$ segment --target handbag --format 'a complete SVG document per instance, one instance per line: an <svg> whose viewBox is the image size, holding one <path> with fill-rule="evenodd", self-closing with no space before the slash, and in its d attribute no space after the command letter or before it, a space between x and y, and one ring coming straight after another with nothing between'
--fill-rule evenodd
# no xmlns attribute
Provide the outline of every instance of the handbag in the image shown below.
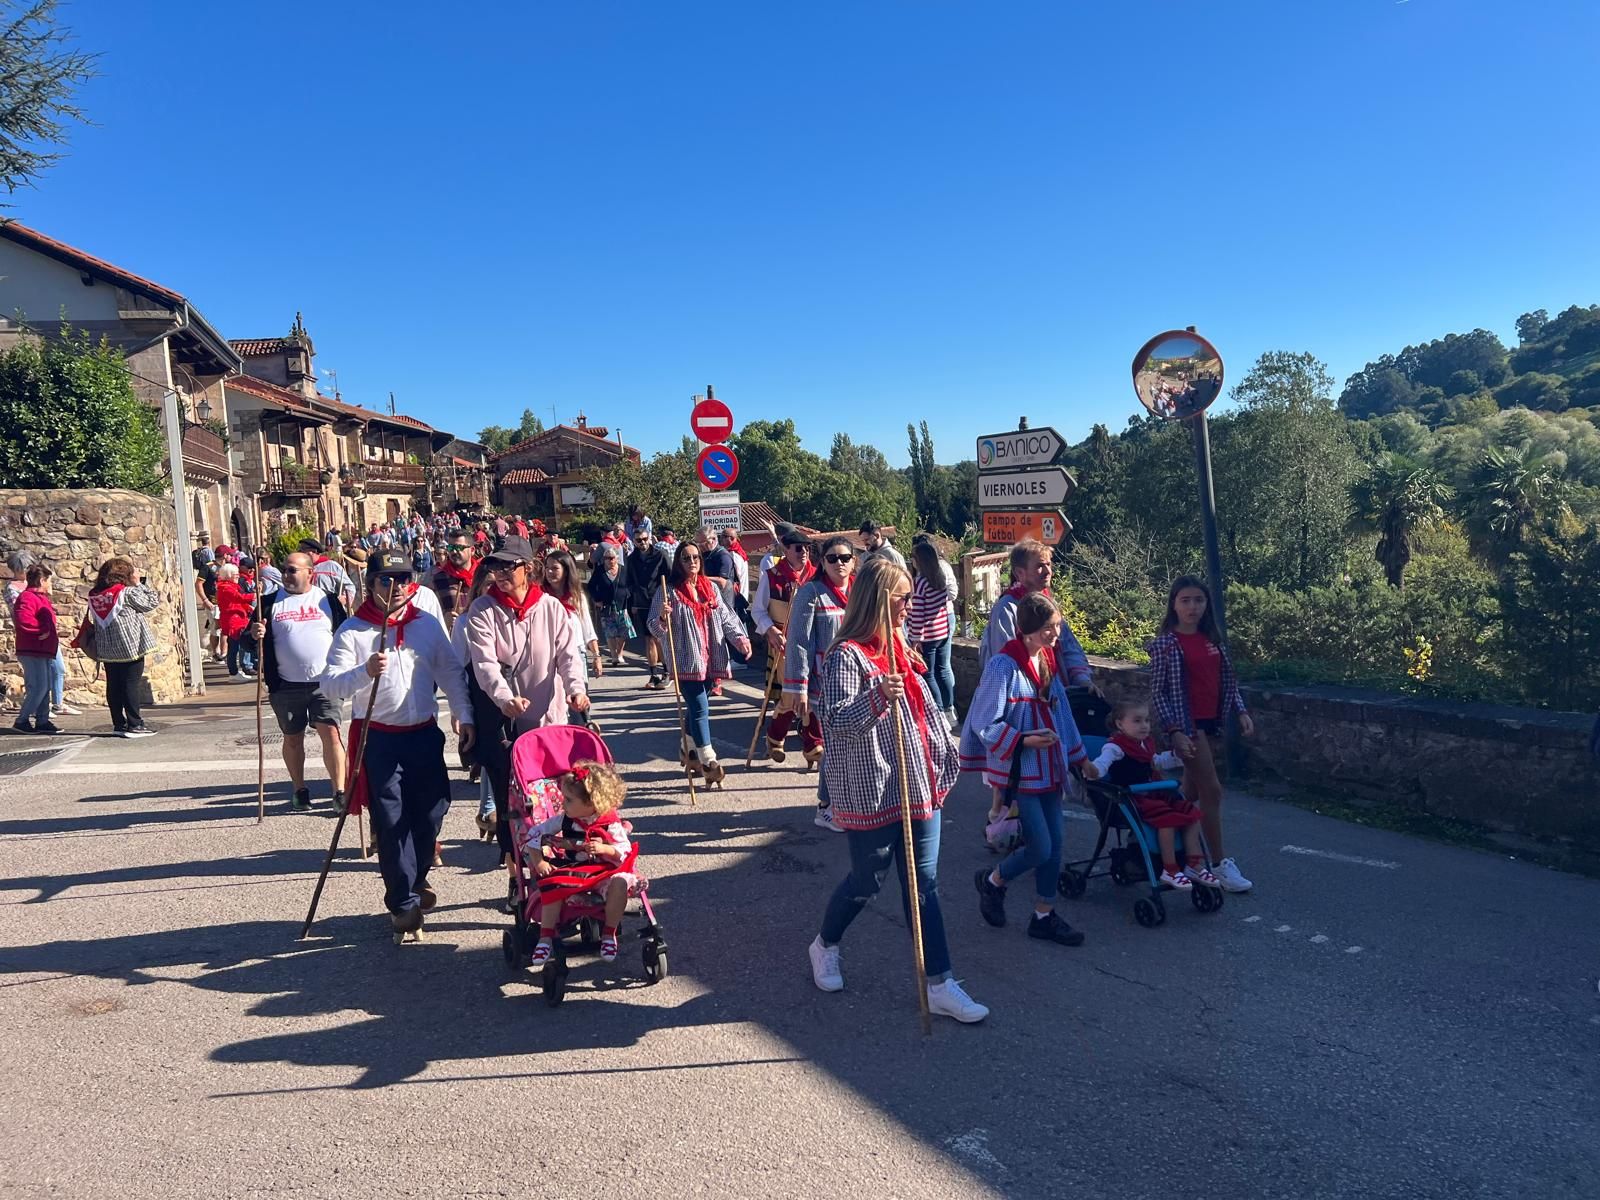
<svg viewBox="0 0 1600 1200"><path fill-rule="evenodd" d="M99 662L100 658L97 648L95 625L86 615L75 636L69 644L73 648L79 651L91 660Z"/></svg>

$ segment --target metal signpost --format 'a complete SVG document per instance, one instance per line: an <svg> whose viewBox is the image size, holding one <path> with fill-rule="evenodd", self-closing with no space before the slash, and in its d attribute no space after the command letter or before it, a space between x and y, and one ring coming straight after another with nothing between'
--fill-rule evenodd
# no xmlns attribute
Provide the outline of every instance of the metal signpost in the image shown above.
<svg viewBox="0 0 1600 1200"><path fill-rule="evenodd" d="M1066 448L1066 441L1052 428L1023 429L981 436L977 439L978 501L982 514L984 542L1007 545L1032 537L1049 546L1058 546L1072 528L1061 508L1077 483L1063 466L1054 465Z"/></svg>
<svg viewBox="0 0 1600 1200"><path fill-rule="evenodd" d="M736 535L741 531L740 493L731 489L738 476L739 466L737 456L724 442L732 435L734 427L731 408L715 398L713 387L708 384L705 397L695 396L690 418L691 431L698 440L705 444L697 459L696 470L701 489L698 499L699 524L714 534L730 528Z"/></svg>

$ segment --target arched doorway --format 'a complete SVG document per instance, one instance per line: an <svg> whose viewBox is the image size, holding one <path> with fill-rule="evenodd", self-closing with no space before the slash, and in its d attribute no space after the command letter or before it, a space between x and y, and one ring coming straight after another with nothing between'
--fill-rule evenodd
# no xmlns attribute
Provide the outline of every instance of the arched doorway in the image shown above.
<svg viewBox="0 0 1600 1200"><path fill-rule="evenodd" d="M239 507L235 506L231 518L234 534L234 546L246 548L253 546L253 540L250 535L245 516Z"/></svg>
<svg viewBox="0 0 1600 1200"><path fill-rule="evenodd" d="M389 522L391 523L398 519L401 514L400 505L397 499L390 498L386 502L386 515Z"/></svg>

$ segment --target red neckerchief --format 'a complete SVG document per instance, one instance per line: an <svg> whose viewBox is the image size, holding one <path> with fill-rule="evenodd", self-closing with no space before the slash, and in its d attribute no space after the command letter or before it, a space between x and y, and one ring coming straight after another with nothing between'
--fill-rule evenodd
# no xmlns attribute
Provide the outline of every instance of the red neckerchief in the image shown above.
<svg viewBox="0 0 1600 1200"><path fill-rule="evenodd" d="M91 593L88 598L89 608L99 626L104 627L109 623L120 604L120 598L125 585L121 584L113 584L100 591Z"/></svg>
<svg viewBox="0 0 1600 1200"><path fill-rule="evenodd" d="M784 595L774 597L783 600L792 600L794 592L798 587L810 581L816 575L816 567L807 559L803 565L802 573L796 573L790 566L787 559L783 557L768 570L769 592L784 591Z"/></svg>
<svg viewBox="0 0 1600 1200"><path fill-rule="evenodd" d="M728 548L739 557L748 563L749 556L739 539L735 538Z"/></svg>
<svg viewBox="0 0 1600 1200"><path fill-rule="evenodd" d="M1019 600L1029 594L1030 590L1023 584L1017 583L1006 589L1003 595Z"/></svg>
<svg viewBox="0 0 1600 1200"><path fill-rule="evenodd" d="M688 578L674 588L674 595L694 613L698 621L705 622L710 610L718 605L718 590L705 575L699 574L692 577L694 590L690 590Z"/></svg>
<svg viewBox="0 0 1600 1200"><path fill-rule="evenodd" d="M568 582L568 595L563 596L559 596L552 592L550 594L557 599L566 607L569 612L576 613L579 611L578 599L572 594L572 590Z"/></svg>
<svg viewBox="0 0 1600 1200"><path fill-rule="evenodd" d="M1147 737L1141 741L1137 741L1119 732L1108 740L1121 749L1125 757L1147 765L1151 763L1156 752L1153 740Z"/></svg>
<svg viewBox="0 0 1600 1200"><path fill-rule="evenodd" d="M464 587L470 587L475 572L474 568L457 568L453 562L447 559L439 569L439 573L444 574L455 580Z"/></svg>
<svg viewBox="0 0 1600 1200"><path fill-rule="evenodd" d="M896 630L893 639L896 673L901 674L907 683L903 695L911 710L915 726L923 749L923 758L928 777L931 796L936 790L936 775L931 748L923 689L914 683L910 676L926 674L926 666L918 659L913 658L908 654L901 634ZM881 672L890 673L888 656L875 638L871 643L852 641L847 643L856 647L872 666Z"/></svg>
<svg viewBox="0 0 1600 1200"><path fill-rule="evenodd" d="M846 575L844 590L842 593L833 583L830 577L825 570L819 573L818 577L837 602L841 610L847 607L849 593L854 575Z"/></svg>
<svg viewBox="0 0 1600 1200"><path fill-rule="evenodd" d="M387 616L387 624L396 630L396 648L403 646L405 625L421 616L421 612L408 601L400 610ZM355 616L380 629L385 623L386 615L384 610L369 596L358 609Z"/></svg>
<svg viewBox="0 0 1600 1200"><path fill-rule="evenodd" d="M519 621L525 619L528 613L543 596L542 590L536 585L530 584L526 597L519 603L508 593L502 590L499 584L491 585L486 594L491 596L499 603L511 611Z"/></svg>
<svg viewBox="0 0 1600 1200"><path fill-rule="evenodd" d="M318 565L329 562L331 560L324 554L319 554L314 561L314 565Z"/></svg>
<svg viewBox="0 0 1600 1200"><path fill-rule="evenodd" d="M1053 731L1055 727L1046 691L1046 686L1039 673L1036 661L1027 651L1020 639L1014 638L1003 645L1000 652L1015 661L1033 687L1036 696L1025 701L1038 711L1046 727Z"/></svg>

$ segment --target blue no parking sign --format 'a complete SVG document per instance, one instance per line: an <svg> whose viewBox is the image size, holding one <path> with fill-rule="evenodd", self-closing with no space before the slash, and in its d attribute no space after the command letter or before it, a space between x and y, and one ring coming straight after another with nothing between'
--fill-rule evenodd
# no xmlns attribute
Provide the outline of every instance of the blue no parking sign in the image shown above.
<svg viewBox="0 0 1600 1200"><path fill-rule="evenodd" d="M739 465L737 457L727 446L718 444L705 447L697 459L697 470L700 480L708 487L714 490L722 490L731 486L738 477Z"/></svg>

